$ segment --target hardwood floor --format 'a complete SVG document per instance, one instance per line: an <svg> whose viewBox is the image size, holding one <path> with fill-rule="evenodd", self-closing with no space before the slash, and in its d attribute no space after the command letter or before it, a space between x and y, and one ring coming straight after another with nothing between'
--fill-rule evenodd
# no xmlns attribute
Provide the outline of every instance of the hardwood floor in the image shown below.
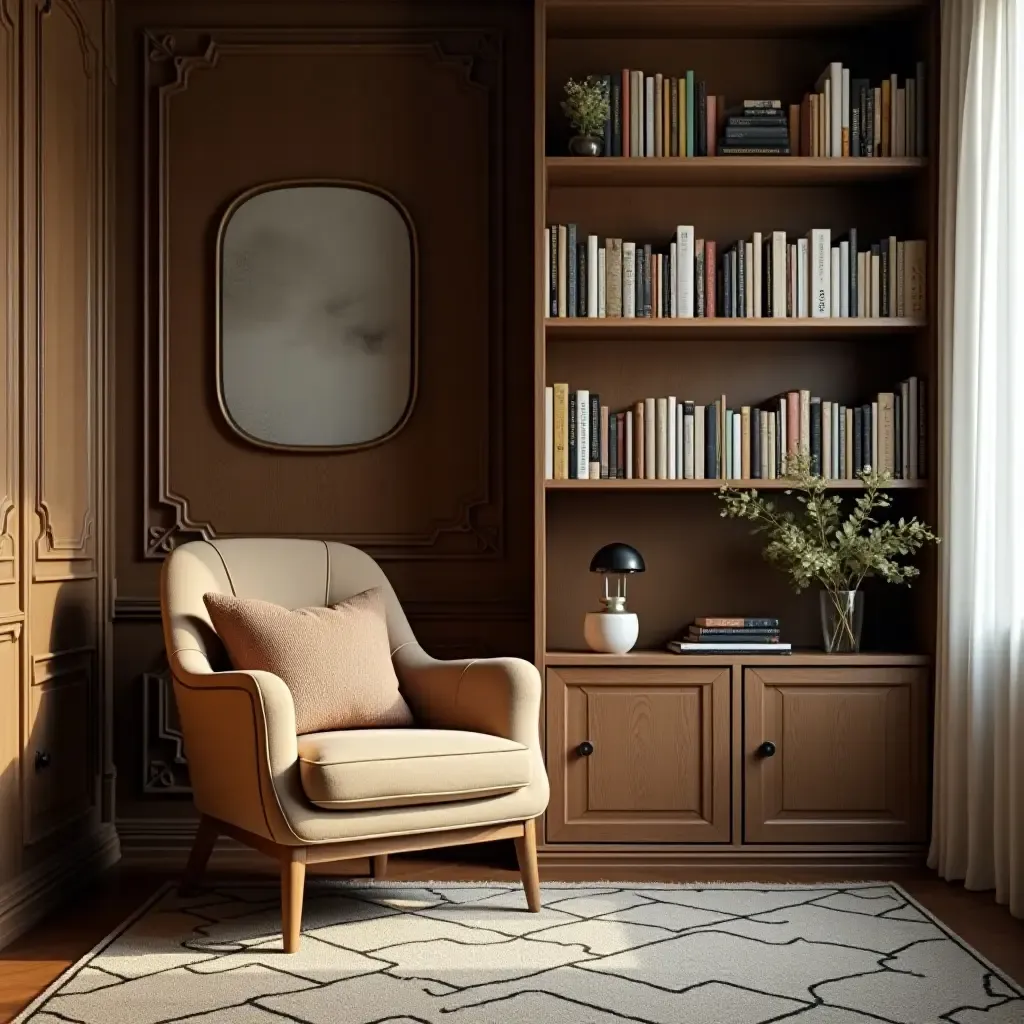
<svg viewBox="0 0 1024 1024"><path fill-rule="evenodd" d="M125 919L168 879L166 874L130 872L114 869L93 889L0 952L0 1024L7 1024L54 980ZM946 883L922 868L823 871L811 869L763 869L726 868L709 873L695 871L685 877L674 871L671 881L753 881L811 883L883 878L900 884L940 920L1011 977L1024 983L1024 922L1011 917L1006 908L995 904L992 893L967 892L962 886ZM479 848L463 847L447 856L443 850L430 855L397 855L389 859L387 877L394 880L489 880L518 881L513 843L498 843ZM541 867L542 881L579 881L579 873ZM664 873L624 874L619 876L623 881L666 880ZM310 874L340 874L339 864L310 869ZM369 863L354 862L352 874L369 875Z"/></svg>

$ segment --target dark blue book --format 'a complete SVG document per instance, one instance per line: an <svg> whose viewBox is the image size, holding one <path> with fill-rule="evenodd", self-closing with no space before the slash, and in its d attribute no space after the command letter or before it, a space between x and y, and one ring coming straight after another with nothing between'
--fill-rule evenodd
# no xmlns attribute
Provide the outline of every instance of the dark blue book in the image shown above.
<svg viewBox="0 0 1024 1024"><path fill-rule="evenodd" d="M601 459L600 442L601 438L600 423L600 398L599 394L591 392L590 397L589 424L590 462L600 464Z"/></svg>
<svg viewBox="0 0 1024 1024"><path fill-rule="evenodd" d="M745 244L741 241L736 244L737 275L736 316L742 318L748 315L745 302L746 290L746 277L748 270L745 257Z"/></svg>
<svg viewBox="0 0 1024 1024"><path fill-rule="evenodd" d="M568 479L577 479L577 391L569 391L568 398L568 448L569 452Z"/></svg>
<svg viewBox="0 0 1024 1024"><path fill-rule="evenodd" d="M723 315L727 317L734 317L733 309L732 278L732 255L731 251L726 251L723 255L723 271L721 275L723 282L723 300L722 307Z"/></svg>
<svg viewBox="0 0 1024 1024"><path fill-rule="evenodd" d="M644 316L644 272L645 254L643 245L637 244L635 250L634 284L635 296L635 316L639 318Z"/></svg>
<svg viewBox="0 0 1024 1024"><path fill-rule="evenodd" d="M854 431L853 446L853 458L854 462L852 476L858 475L863 470L863 449L862 445L863 437L863 411L861 406L856 406L853 411L853 427Z"/></svg>
<svg viewBox="0 0 1024 1024"><path fill-rule="evenodd" d="M705 479L718 479L717 436L718 421L714 404L707 404L705 408L705 427L704 431L705 447Z"/></svg>
<svg viewBox="0 0 1024 1024"><path fill-rule="evenodd" d="M650 243L646 243L643 247L644 256L643 303L643 315L648 318L653 317L654 313L652 302L652 295L653 291L652 284L652 247Z"/></svg>
<svg viewBox="0 0 1024 1024"><path fill-rule="evenodd" d="M608 445L608 474L609 478L615 478L619 477L618 468L618 424L617 417L613 412L609 416Z"/></svg>
<svg viewBox="0 0 1024 1024"><path fill-rule="evenodd" d="M577 304L576 317L586 317L588 300L587 291L588 280L587 257L587 246L585 242L579 242L577 246Z"/></svg>
<svg viewBox="0 0 1024 1024"><path fill-rule="evenodd" d="M810 446L811 473L815 475L821 475L822 459L822 422L821 418L822 410L820 398L813 397L810 399L809 412Z"/></svg>
<svg viewBox="0 0 1024 1024"><path fill-rule="evenodd" d="M858 317L859 299L858 248L857 228L851 228L849 232L849 317Z"/></svg>
<svg viewBox="0 0 1024 1024"><path fill-rule="evenodd" d="M566 300L567 316L572 317L577 317L577 228L576 224L571 223L567 225L566 248L566 266L567 280L566 287L567 293Z"/></svg>
<svg viewBox="0 0 1024 1024"><path fill-rule="evenodd" d="M550 225L550 269L549 292L550 301L549 306L549 316L555 319L558 315L558 237L559 233L557 225Z"/></svg>

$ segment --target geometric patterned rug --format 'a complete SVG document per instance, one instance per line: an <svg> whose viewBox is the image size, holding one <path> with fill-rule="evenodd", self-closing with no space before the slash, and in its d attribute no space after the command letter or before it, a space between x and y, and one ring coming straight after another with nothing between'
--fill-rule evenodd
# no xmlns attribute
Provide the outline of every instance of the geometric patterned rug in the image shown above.
<svg viewBox="0 0 1024 1024"><path fill-rule="evenodd" d="M301 950L292 956L281 951L278 886L225 884L182 898L169 886L55 983L16 1021L34 1024L443 1024L683 1024L939 1024L1021 1024L1024 1020L1024 993L895 885L882 882L816 886L614 884L545 884L541 914L529 914L519 885L311 881L307 882Z"/></svg>

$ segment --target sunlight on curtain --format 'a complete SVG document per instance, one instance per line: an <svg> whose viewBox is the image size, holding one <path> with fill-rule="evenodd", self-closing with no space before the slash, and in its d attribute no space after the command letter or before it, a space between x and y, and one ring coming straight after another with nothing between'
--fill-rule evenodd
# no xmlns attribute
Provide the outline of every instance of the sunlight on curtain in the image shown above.
<svg viewBox="0 0 1024 1024"><path fill-rule="evenodd" d="M1021 255L1024 226L1024 0L945 0L942 6L939 281L940 379L943 415L940 440L942 568L937 676L934 824L929 864L949 880L963 879L968 889L992 889L1016 916L1024 916L1024 486L1024 260Z"/></svg>

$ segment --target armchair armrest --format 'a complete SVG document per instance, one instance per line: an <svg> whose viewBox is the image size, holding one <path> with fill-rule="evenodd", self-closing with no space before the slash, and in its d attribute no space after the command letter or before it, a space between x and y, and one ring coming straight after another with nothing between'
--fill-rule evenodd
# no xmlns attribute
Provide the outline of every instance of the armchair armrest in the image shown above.
<svg viewBox="0 0 1024 1024"><path fill-rule="evenodd" d="M539 718L542 687L539 671L530 663L519 658L503 658L442 661L431 658L415 641L401 646L394 656L394 663L403 694L408 702L418 723L430 727L466 730L500 736L539 750Z"/></svg>

